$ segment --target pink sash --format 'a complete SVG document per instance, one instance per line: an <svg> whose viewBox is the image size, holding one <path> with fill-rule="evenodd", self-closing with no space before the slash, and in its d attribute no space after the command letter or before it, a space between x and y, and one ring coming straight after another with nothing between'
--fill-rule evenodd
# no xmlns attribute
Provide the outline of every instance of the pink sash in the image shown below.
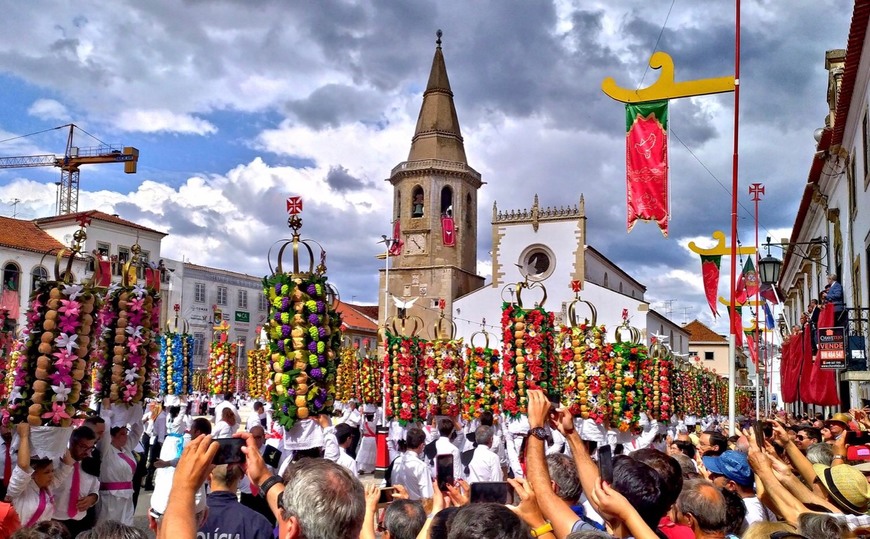
<svg viewBox="0 0 870 539"><path fill-rule="evenodd" d="M39 518L42 516L46 509L48 501L48 497L45 490L40 489L39 494L39 503L37 509L25 525L25 527L31 526L38 522Z"/></svg>
<svg viewBox="0 0 870 539"><path fill-rule="evenodd" d="M129 482L100 482L100 490L106 491L119 490L128 490L133 488L133 483L128 481Z"/></svg>
<svg viewBox="0 0 870 539"><path fill-rule="evenodd" d="M137 464L134 459L133 459L122 452L119 452L118 455L121 459L128 463L128 464L131 468L131 472L132 471L134 475L137 467Z"/></svg>

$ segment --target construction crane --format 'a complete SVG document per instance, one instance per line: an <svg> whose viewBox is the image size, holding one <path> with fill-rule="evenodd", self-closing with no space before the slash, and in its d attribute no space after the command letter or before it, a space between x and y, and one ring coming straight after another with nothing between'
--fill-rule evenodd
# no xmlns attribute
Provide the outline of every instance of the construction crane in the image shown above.
<svg viewBox="0 0 870 539"><path fill-rule="evenodd" d="M62 158L54 154L26 156L0 157L0 169L7 168L25 168L49 166L54 166L61 169L61 178L56 206L58 216L78 212L79 184L79 166L88 164L124 162L124 172L129 174L136 173L139 151L134 147L119 147L103 144L97 147L81 148L73 145L73 135L77 126L73 124L67 124L54 129L69 127L69 132L65 152Z"/></svg>

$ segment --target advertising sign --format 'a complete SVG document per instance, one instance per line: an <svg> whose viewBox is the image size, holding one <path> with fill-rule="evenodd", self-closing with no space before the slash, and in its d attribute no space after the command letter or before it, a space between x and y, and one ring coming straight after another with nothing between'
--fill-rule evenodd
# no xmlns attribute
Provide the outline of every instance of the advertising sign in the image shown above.
<svg viewBox="0 0 870 539"><path fill-rule="evenodd" d="M235 321L238 322L249 323L250 321L250 314L249 312L241 311L235 311Z"/></svg>
<svg viewBox="0 0 870 539"><path fill-rule="evenodd" d="M818 328L817 340L820 364L820 368L825 369L846 369L846 349L845 328L841 327L831 327L829 328Z"/></svg>

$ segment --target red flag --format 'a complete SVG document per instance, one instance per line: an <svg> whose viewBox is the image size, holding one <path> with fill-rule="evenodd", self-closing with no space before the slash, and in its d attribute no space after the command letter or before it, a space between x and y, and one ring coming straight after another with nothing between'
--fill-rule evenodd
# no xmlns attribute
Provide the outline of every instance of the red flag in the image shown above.
<svg viewBox="0 0 870 539"><path fill-rule="evenodd" d="M730 320L730 326L731 332L735 337L735 344L738 348L743 346L743 334L742 311L742 306L737 305L733 311L731 310L730 305L728 308Z"/></svg>
<svg viewBox="0 0 870 539"><path fill-rule="evenodd" d="M706 297L715 319L718 315L718 309L717 294L720 275L720 269L721 255L712 255L714 256L701 255L701 263L702 275Z"/></svg>
<svg viewBox="0 0 870 539"><path fill-rule="evenodd" d="M762 284L759 289L759 295L767 301L775 305L779 303L778 301L777 294L772 284Z"/></svg>
<svg viewBox="0 0 870 539"><path fill-rule="evenodd" d="M455 234L454 221L452 217L446 215L441 217L442 225L442 241L445 246L455 246Z"/></svg>
<svg viewBox="0 0 870 539"><path fill-rule="evenodd" d="M392 243L389 249L389 255L393 256L397 256L401 255L404 243L401 239L400 232L400 223L399 219L396 219L393 224L393 232Z"/></svg>
<svg viewBox="0 0 870 539"><path fill-rule="evenodd" d="M753 331L749 332L746 332L747 344L749 351L750 357L753 363L757 368L758 364L758 354L757 331Z"/></svg>
<svg viewBox="0 0 870 539"><path fill-rule="evenodd" d="M668 100L630 104L626 104L626 169L627 191L627 228L630 232L638 219L648 221L655 221L666 238L668 234L669 209L668 190L668 163L667 144Z"/></svg>

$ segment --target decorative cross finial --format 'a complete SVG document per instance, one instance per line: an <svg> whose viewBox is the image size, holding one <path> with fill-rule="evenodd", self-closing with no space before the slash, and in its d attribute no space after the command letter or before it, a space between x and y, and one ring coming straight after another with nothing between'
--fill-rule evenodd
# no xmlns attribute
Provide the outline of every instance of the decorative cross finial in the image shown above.
<svg viewBox="0 0 870 539"><path fill-rule="evenodd" d="M436 42L436 46L439 50L441 47L442 42L441 39L443 33L441 29L436 30L436 37L437 37Z"/></svg>

